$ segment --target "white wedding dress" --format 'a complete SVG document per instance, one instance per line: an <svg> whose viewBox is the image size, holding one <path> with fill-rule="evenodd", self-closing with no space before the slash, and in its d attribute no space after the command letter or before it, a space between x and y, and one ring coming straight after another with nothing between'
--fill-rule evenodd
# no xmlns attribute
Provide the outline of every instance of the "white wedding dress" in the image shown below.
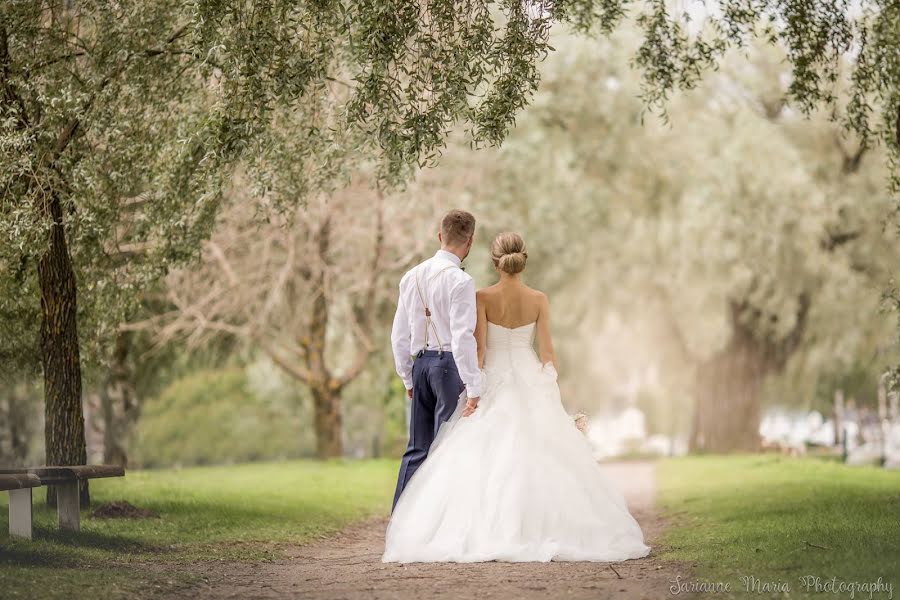
<svg viewBox="0 0 900 600"><path fill-rule="evenodd" d="M424 464L415 473L395 506L387 531L383 562L576 561L619 561L646 556L650 549L644 543L642 531L628 510L624 499L600 471L586 439L563 408L553 365L542 366L533 349L534 323L513 330L488 323L482 398L475 413L462 419L463 397L454 415L441 428Z"/></svg>

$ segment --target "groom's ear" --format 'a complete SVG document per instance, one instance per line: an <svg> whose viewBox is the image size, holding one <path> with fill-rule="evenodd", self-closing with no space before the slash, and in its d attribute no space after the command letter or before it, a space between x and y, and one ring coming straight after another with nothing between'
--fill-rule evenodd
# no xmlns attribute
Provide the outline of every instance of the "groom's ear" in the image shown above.
<svg viewBox="0 0 900 600"><path fill-rule="evenodd" d="M437 236L439 243L443 244L442 235L441 231L439 230L437 234Z"/></svg>

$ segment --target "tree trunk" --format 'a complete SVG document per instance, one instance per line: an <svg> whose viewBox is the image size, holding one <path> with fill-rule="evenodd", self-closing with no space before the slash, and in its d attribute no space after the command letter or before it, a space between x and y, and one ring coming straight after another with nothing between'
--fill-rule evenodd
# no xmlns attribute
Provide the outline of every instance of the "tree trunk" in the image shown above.
<svg viewBox="0 0 900 600"><path fill-rule="evenodd" d="M109 372L100 393L101 411L103 422L103 463L127 466L126 440L136 419L138 404L133 382L133 375L129 359L131 336L130 332L121 332L117 336Z"/></svg>
<svg viewBox="0 0 900 600"><path fill-rule="evenodd" d="M731 340L723 350L701 365L697 371L694 422L691 432L690 446L691 452L755 452L760 448L759 429L761 392L763 380L767 373L782 370L802 339L810 304L809 294L802 290L797 296L797 309L792 330L781 339L773 338L769 325L779 318L756 307L747 299L731 302Z"/></svg>
<svg viewBox="0 0 900 600"><path fill-rule="evenodd" d="M46 203L42 208L49 211L52 225L49 232L48 247L38 262L38 275L41 291L42 322L41 327L41 349L44 379L46 464L51 465L86 465L85 429L82 402L82 387L79 344L77 328L77 293L75 276L66 242L61 202L57 194L49 193L42 201ZM89 505L89 492L87 482L83 482L80 490L82 507ZM47 504L56 506L56 486L47 486Z"/></svg>
<svg viewBox="0 0 900 600"><path fill-rule="evenodd" d="M14 392L14 397L10 399L10 408L12 413L9 420L10 448L12 458L16 465L24 465L28 456L29 438L38 433L28 426L27 419L39 416L28 410L29 399L26 393L19 395Z"/></svg>
<svg viewBox="0 0 900 600"><path fill-rule="evenodd" d="M320 262L319 270L314 279L313 298L309 320L308 339L305 344L307 370L310 375L308 384L313 395L317 456L323 459L343 456L342 433L341 397L342 387L338 381L332 377L325 360L329 314L329 299L327 295L326 272L330 244L331 224L330 215L326 215L316 234L318 255Z"/></svg>
<svg viewBox="0 0 900 600"><path fill-rule="evenodd" d="M32 398L30 398L26 387L17 382L9 384L4 397L0 402L0 421L3 425L0 429L0 464L16 467L26 466L30 442L33 436L34 423L37 415L34 414Z"/></svg>
<svg viewBox="0 0 900 600"><path fill-rule="evenodd" d="M762 376L759 357L753 356L753 347L741 347L733 343L699 367L696 382L696 402L694 419L690 442L691 452L707 452L722 453L759 450L760 444L759 433Z"/></svg>
<svg viewBox="0 0 900 600"><path fill-rule="evenodd" d="M696 379L696 403L690 442L690 451L723 453L743 451L757 451L760 447L759 429L761 412L761 391L765 374L782 370L802 339L810 304L809 294L802 292L797 296L797 309L793 328L781 339L771 337L771 330L767 325L776 321L779 316L766 313L745 300L732 302L730 306L732 337L725 348L699 367Z"/></svg>
<svg viewBox="0 0 900 600"><path fill-rule="evenodd" d="M329 458L343 457L342 432L341 397L341 391L338 386L333 385L329 386L313 386L312 393L314 405L316 442L318 458L324 459Z"/></svg>
<svg viewBox="0 0 900 600"><path fill-rule="evenodd" d="M835 426L834 429L834 445L839 447L843 446L844 424L844 393L842 389L835 390L833 416Z"/></svg>

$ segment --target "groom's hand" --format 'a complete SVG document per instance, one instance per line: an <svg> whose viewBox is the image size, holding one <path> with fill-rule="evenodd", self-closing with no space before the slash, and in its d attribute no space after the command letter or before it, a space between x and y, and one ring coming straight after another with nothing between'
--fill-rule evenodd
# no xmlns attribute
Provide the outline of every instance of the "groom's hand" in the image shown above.
<svg viewBox="0 0 900 600"><path fill-rule="evenodd" d="M474 413L477 407L480 397L476 397L472 398L467 398L466 405L463 411L462 416L467 417Z"/></svg>
<svg viewBox="0 0 900 600"><path fill-rule="evenodd" d="M412 400L413 395L413 391L411 388L406 390L406 394L409 399Z"/></svg>

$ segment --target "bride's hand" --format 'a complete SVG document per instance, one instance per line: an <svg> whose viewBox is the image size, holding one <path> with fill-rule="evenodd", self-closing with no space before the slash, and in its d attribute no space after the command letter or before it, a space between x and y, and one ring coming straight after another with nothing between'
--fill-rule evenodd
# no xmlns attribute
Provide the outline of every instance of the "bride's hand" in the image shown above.
<svg viewBox="0 0 900 600"><path fill-rule="evenodd" d="M551 360L547 362L542 364L541 370L543 373L551 375L554 379L558 379L558 373L555 366Z"/></svg>
<svg viewBox="0 0 900 600"><path fill-rule="evenodd" d="M467 417L474 413L477 407L480 397L476 397L467 399L465 408L462 413L462 417Z"/></svg>

